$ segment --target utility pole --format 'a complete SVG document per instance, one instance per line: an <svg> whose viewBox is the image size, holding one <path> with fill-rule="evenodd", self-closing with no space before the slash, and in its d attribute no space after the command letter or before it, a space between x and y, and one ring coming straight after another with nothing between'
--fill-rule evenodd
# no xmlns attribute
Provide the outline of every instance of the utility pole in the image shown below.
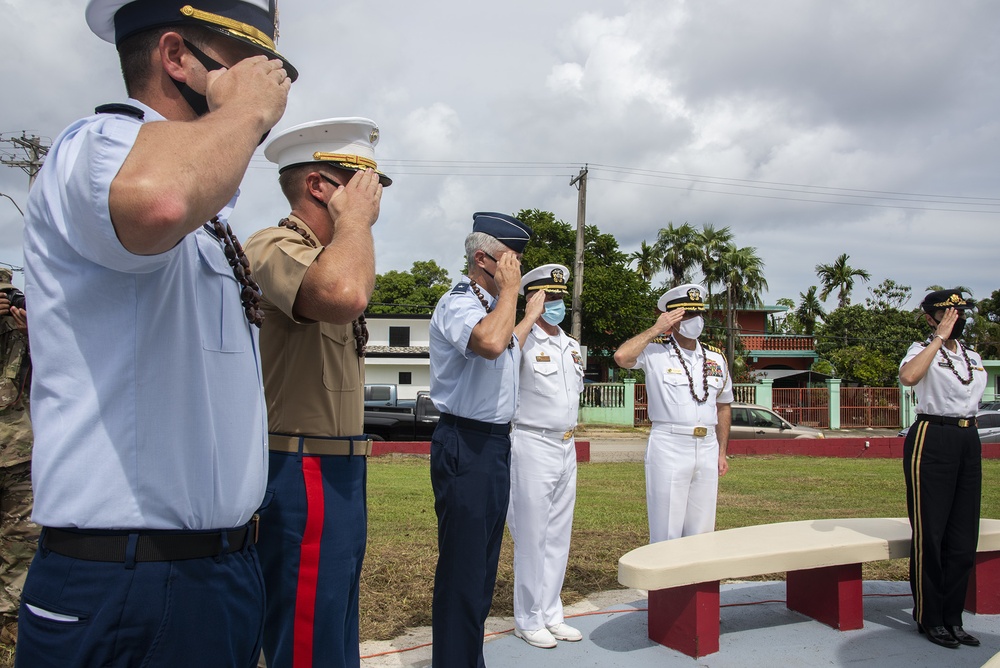
<svg viewBox="0 0 1000 668"><path fill-rule="evenodd" d="M43 145L40 137L28 135L23 131L20 137L0 138L0 143L9 143L22 150L26 154L26 159L21 159L10 156L0 155L0 163L13 167L19 167L29 175L29 191L33 184L36 176L43 163L44 158L49 149L49 145Z"/></svg>
<svg viewBox="0 0 1000 668"><path fill-rule="evenodd" d="M580 342L582 334L582 315L581 296L583 283L584 263L584 236L585 228L588 167L585 163L585 167L580 169L578 176L571 179L570 186L577 186L578 194L577 234L575 256L575 264L573 274L572 318L571 323L571 336Z"/></svg>

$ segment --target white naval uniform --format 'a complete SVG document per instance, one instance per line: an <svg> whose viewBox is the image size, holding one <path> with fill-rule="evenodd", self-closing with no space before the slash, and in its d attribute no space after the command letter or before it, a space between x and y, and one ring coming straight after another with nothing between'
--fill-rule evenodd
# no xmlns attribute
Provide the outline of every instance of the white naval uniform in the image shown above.
<svg viewBox="0 0 1000 668"><path fill-rule="evenodd" d="M536 324L529 333L522 351L517 415L512 433L511 492L507 523L514 541L514 615L516 628L532 631L565 622L560 595L568 559L576 492L577 468L575 442L571 431L576 427L580 395L583 389L583 369L579 343L561 331L551 337Z"/></svg>
<svg viewBox="0 0 1000 668"><path fill-rule="evenodd" d="M692 395L688 375L670 343L652 342L638 355L635 367L645 371L649 414L652 424L645 460L647 507L651 543L714 531L717 499L719 446L715 431L717 420L717 404L727 404L733 401L732 382L725 358L721 353L706 349L699 343L695 351L678 348L694 382L694 390L700 397L704 392L703 367L708 364L708 398L700 405ZM703 427L707 433L701 437L693 435L696 427Z"/></svg>

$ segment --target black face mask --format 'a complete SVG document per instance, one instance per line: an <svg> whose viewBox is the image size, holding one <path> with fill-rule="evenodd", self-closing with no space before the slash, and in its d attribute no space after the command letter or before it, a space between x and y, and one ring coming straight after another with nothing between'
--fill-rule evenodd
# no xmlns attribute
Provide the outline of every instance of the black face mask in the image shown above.
<svg viewBox="0 0 1000 668"><path fill-rule="evenodd" d="M968 319L963 317L956 320L948 340L957 340L961 338ZM940 324L940 321L932 317L935 323Z"/></svg>
<svg viewBox="0 0 1000 668"><path fill-rule="evenodd" d="M188 86L186 82L172 81L197 116L200 117L208 113L209 109L206 95L198 93ZM226 67L209 56L184 38L183 42L187 48L203 66L208 71L214 71Z"/></svg>
<svg viewBox="0 0 1000 668"><path fill-rule="evenodd" d="M483 268L483 272L492 279L495 280L494 274L491 273L487 271ZM484 251L484 255L498 264L498 261L489 254Z"/></svg>

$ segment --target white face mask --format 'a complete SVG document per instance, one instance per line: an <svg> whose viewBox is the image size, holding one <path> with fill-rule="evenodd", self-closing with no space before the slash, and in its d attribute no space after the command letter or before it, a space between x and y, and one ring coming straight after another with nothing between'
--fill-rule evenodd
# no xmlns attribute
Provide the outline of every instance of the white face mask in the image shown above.
<svg viewBox="0 0 1000 668"><path fill-rule="evenodd" d="M704 319L701 315L690 319L681 321L678 326L678 332L683 336L690 339L698 339L704 328Z"/></svg>

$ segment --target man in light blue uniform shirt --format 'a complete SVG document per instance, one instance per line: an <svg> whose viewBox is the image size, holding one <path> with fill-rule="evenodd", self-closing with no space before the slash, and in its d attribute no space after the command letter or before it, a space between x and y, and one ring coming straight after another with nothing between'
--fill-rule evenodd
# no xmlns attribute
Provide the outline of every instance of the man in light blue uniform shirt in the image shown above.
<svg viewBox="0 0 1000 668"><path fill-rule="evenodd" d="M438 525L439 557L436 570L432 611L433 645L432 661L435 668L484 667L483 653L484 627L490 610L509 495L510 479L510 423L514 415L518 386L520 348L513 337L520 280L520 257L532 233L529 227L513 217L498 213L475 213L473 231L464 242L470 274L439 301L430 323L430 398L442 414L431 443L431 475ZM541 301L536 299L534 319L541 313Z"/></svg>
<svg viewBox="0 0 1000 668"><path fill-rule="evenodd" d="M107 106L68 127L54 142L29 198L25 236L26 289L35 366L33 386L35 521L44 528L22 595L16 666L139 666L248 666L257 660L263 619L263 592L252 517L263 497L266 475L266 421L257 333L260 320L255 283L241 264L242 251L225 221L235 201L238 185L260 138L281 118L294 70L274 52L275 8L269 0L204 0L195 12L183 2L139 0L91 0L85 14L94 33L118 45L129 101Z"/></svg>

